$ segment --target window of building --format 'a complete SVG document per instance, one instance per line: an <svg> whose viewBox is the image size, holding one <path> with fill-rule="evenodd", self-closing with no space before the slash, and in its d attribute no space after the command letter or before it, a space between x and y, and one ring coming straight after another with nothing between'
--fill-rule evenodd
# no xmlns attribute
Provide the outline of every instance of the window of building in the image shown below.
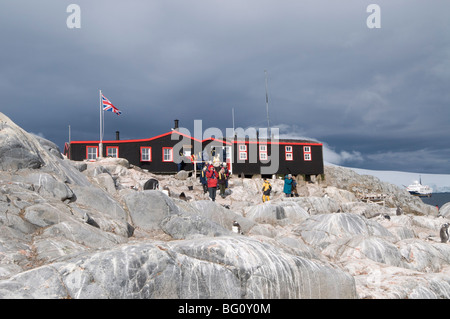
<svg viewBox="0 0 450 319"><path fill-rule="evenodd" d="M247 155L247 145L243 144L240 144L239 147L239 160L247 160L248 156Z"/></svg>
<svg viewBox="0 0 450 319"><path fill-rule="evenodd" d="M303 150L304 152L304 160L307 161L311 161L312 159L311 151L311 147L309 146L304 146Z"/></svg>
<svg viewBox="0 0 450 319"><path fill-rule="evenodd" d="M239 160L247 160L247 152L239 152Z"/></svg>
<svg viewBox="0 0 450 319"><path fill-rule="evenodd" d="M264 161L268 160L267 145L260 145L259 148L259 157L260 161Z"/></svg>
<svg viewBox="0 0 450 319"><path fill-rule="evenodd" d="M86 149L86 156L88 160L96 160L98 156L98 146L87 146Z"/></svg>
<svg viewBox="0 0 450 319"><path fill-rule="evenodd" d="M107 157L118 158L119 156L118 157L119 152L119 148L117 147L107 147L106 149L107 153Z"/></svg>
<svg viewBox="0 0 450 319"><path fill-rule="evenodd" d="M141 157L141 162L151 162L152 160L152 151L151 147L141 147L140 150L140 155L141 153L140 159Z"/></svg>
<svg viewBox="0 0 450 319"><path fill-rule="evenodd" d="M293 161L293 147L291 146L286 146L285 149L285 160L288 161Z"/></svg>
<svg viewBox="0 0 450 319"><path fill-rule="evenodd" d="M169 147L163 147L163 162L173 162L173 148Z"/></svg>

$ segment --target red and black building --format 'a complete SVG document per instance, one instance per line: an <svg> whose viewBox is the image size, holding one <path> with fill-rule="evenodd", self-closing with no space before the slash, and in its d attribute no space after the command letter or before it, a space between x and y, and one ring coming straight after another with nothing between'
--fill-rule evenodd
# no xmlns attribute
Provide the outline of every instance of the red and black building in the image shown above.
<svg viewBox="0 0 450 319"><path fill-rule="evenodd" d="M303 175L307 181L312 176L324 174L323 155L323 144L314 141L287 139L278 140L253 139L249 138L219 139L211 138L200 140L178 131L177 122L175 128L171 131L148 139L126 140L120 140L117 131L116 140L102 142L104 157L115 157L127 159L131 164L156 174L176 173L180 168L189 171L194 169L194 163L217 160L226 163L233 174L251 176L257 174L265 175L284 174ZM77 161L96 160L99 156L99 141L72 141L65 146L65 154L69 159Z"/></svg>

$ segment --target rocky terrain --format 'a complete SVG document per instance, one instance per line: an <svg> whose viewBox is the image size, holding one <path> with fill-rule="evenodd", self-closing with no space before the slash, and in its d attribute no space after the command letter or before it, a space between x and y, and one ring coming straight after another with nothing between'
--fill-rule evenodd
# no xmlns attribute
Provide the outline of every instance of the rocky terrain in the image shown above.
<svg viewBox="0 0 450 319"><path fill-rule="evenodd" d="M226 198L218 197L216 202L210 201L196 178L183 171L174 176L157 176L130 165L125 159L105 159L94 162L74 162L63 158L53 143L25 132L0 112L0 298L290 298L450 298L450 244L441 242L439 232L442 225L450 221L450 205L443 206L440 211L391 184L383 183L374 177L359 175L350 170L337 167L326 167L324 176L313 183L299 182L299 197L285 198L282 193L283 180L271 180L273 192L270 202L261 203L262 178L243 179L232 175ZM362 201L363 196L386 194L383 204ZM144 189L151 178L159 181L159 190ZM241 233L232 232L233 220L241 225Z"/></svg>

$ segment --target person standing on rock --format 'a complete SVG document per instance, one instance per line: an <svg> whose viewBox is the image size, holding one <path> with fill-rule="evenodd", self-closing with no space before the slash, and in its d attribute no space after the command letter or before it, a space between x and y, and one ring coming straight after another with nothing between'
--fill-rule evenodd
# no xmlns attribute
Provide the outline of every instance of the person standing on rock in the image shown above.
<svg viewBox="0 0 450 319"><path fill-rule="evenodd" d="M299 197L299 195L297 189L297 182L295 178L292 179L292 184L291 197Z"/></svg>
<svg viewBox="0 0 450 319"><path fill-rule="evenodd" d="M292 192L292 185L293 181L292 176L293 175L289 174L285 176L284 187L283 192L285 193L286 197L290 197Z"/></svg>
<svg viewBox="0 0 450 319"><path fill-rule="evenodd" d="M262 188L263 194L262 198L263 202L269 201L270 199L270 195L272 188L272 187L270 183L267 179L264 179L263 187Z"/></svg>
<svg viewBox="0 0 450 319"><path fill-rule="evenodd" d="M223 166L223 167L225 171L226 181L225 186L226 190L229 186L228 183L230 175L230 171L229 171L226 163L224 161Z"/></svg>
<svg viewBox="0 0 450 319"><path fill-rule="evenodd" d="M208 166L206 165L205 165L202 170L200 174L200 181L203 187L204 194L206 194L208 191L207 178L206 174L208 170Z"/></svg>
<svg viewBox="0 0 450 319"><path fill-rule="evenodd" d="M184 169L184 164L185 166L184 160L184 156L182 148L179 153L179 162L177 164L177 168L178 172Z"/></svg>
<svg viewBox="0 0 450 319"><path fill-rule="evenodd" d="M215 169L212 165L210 165L208 171L206 172L208 191L209 191L209 195L213 202L214 200L215 202L217 188L218 182L218 174Z"/></svg>
<svg viewBox="0 0 450 319"><path fill-rule="evenodd" d="M223 198L225 198L225 192L227 176L226 175L225 168L222 167L219 172L218 177L218 183L220 191L219 195Z"/></svg>

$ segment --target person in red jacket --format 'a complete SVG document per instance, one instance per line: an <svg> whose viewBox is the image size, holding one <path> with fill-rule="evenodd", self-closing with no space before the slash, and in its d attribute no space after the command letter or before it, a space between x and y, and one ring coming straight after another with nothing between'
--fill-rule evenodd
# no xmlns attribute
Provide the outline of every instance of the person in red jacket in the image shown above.
<svg viewBox="0 0 450 319"><path fill-rule="evenodd" d="M215 201L217 188L218 180L218 174L215 169L211 164L207 172L206 173L208 189L210 198L213 200L211 201Z"/></svg>

